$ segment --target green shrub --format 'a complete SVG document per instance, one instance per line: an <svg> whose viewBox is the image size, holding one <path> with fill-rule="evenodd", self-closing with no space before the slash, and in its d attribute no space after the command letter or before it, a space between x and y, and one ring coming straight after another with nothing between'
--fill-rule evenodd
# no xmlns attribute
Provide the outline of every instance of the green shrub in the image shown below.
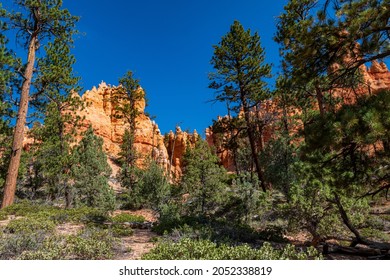
<svg viewBox="0 0 390 280"><path fill-rule="evenodd" d="M274 249L269 243L265 243L260 249L254 249L247 245L233 246L229 246L225 244L219 245L207 240L193 240L186 238L177 243L173 242L165 241L162 242L148 253L143 256L143 260L226 260L264 260L293 259L297 260L310 259L322 259L321 255L313 248L305 252L297 250L294 246L289 245L283 249L279 250Z"/></svg>
<svg viewBox="0 0 390 280"><path fill-rule="evenodd" d="M18 257L18 259L25 260L62 260L67 259L66 255L66 251L64 250L65 246L65 241L63 236L51 236L45 238L41 243L36 250L23 251Z"/></svg>
<svg viewBox="0 0 390 280"><path fill-rule="evenodd" d="M21 201L20 203L16 203L0 211L0 221L3 216L11 215L29 217L36 219L43 220L50 220L58 224L68 222L96 223L101 223L109 220L108 214L104 210L88 207L83 207L67 209L63 209L58 207L48 205L40 204L35 204L29 201Z"/></svg>
<svg viewBox="0 0 390 280"><path fill-rule="evenodd" d="M40 232L49 233L54 232L56 225L53 221L46 219L41 218L37 219L30 217L25 217L27 218L16 219L9 222L5 229L6 232L15 234L19 233L23 233L27 234L36 232Z"/></svg>
<svg viewBox="0 0 390 280"><path fill-rule="evenodd" d="M131 236L134 232L130 227L125 225L119 224L114 224L110 229L113 235L113 236L118 237L122 237Z"/></svg>
<svg viewBox="0 0 390 280"><path fill-rule="evenodd" d="M113 237L109 231L96 229L88 228L76 236L68 236L66 239L66 245L65 250L67 253L67 259L82 259L89 260L106 259L110 259L113 255L114 246L116 245L117 239Z"/></svg>
<svg viewBox="0 0 390 280"><path fill-rule="evenodd" d="M6 213L2 212L0 212L0 221L5 220L9 217L8 216Z"/></svg>
<svg viewBox="0 0 390 280"><path fill-rule="evenodd" d="M4 234L0 239L0 259L7 260L13 259L32 260L38 259L41 260L58 260L81 259L86 259L90 260L97 259L108 259L112 257L117 241L108 230L103 230L95 228L88 228L76 235L65 236L59 235L53 235L43 226L39 229L35 231L31 231L32 222L25 225L27 218L13 221L12 222L19 221L13 224L10 228L6 229L6 232L15 232L11 234ZM45 220L44 223L49 222L54 223L49 220Z"/></svg>
<svg viewBox="0 0 390 280"><path fill-rule="evenodd" d="M60 209L60 208L43 204L36 204L30 201L23 200L23 201L16 203L13 204L1 210L0 213L3 213L9 215L22 216L26 216L39 212L56 209Z"/></svg>
<svg viewBox="0 0 390 280"><path fill-rule="evenodd" d="M178 227L183 224L179 206L175 203L168 203L170 204L166 204L161 207L160 214L159 223L153 227L153 231L161 235L165 233L166 232L171 232L174 228Z"/></svg>
<svg viewBox="0 0 390 280"><path fill-rule="evenodd" d="M46 236L43 232L30 232L28 233L24 232L20 232L13 234L8 235L4 235L0 240L0 259L5 260L17 259L23 252L39 250L41 248Z"/></svg>
<svg viewBox="0 0 390 280"><path fill-rule="evenodd" d="M133 215L126 213L122 213L117 215L113 217L112 216L112 221L117 223L132 222L136 222L141 223L145 222L145 218L142 216L137 215Z"/></svg>
<svg viewBox="0 0 390 280"><path fill-rule="evenodd" d="M179 218L167 219L165 223L160 222L157 226L153 227L153 230L159 234L171 235L172 239L176 241L184 237L195 239L208 239L218 243L228 243L235 244L243 242L250 243L262 238L262 236L248 225L231 222L229 222L223 219L214 220L210 220L205 217L197 217L185 216Z"/></svg>
<svg viewBox="0 0 390 280"><path fill-rule="evenodd" d="M68 218L66 219L69 221L75 222L90 223L102 223L109 220L109 217L106 212L102 210L89 207L81 207L79 208L74 208L65 210L65 212Z"/></svg>
<svg viewBox="0 0 390 280"><path fill-rule="evenodd" d="M363 236L367 238L372 239L379 241L388 242L390 241L390 238L388 234L380 230L372 228L364 228L360 230L360 232Z"/></svg>

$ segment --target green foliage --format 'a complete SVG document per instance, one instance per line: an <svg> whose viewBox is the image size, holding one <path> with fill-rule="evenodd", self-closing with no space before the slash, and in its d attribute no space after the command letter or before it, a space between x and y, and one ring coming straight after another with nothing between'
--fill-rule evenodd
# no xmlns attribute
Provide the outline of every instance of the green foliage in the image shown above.
<svg viewBox="0 0 390 280"><path fill-rule="evenodd" d="M253 243L263 237L261 234L246 224L234 222L224 219L207 219L203 217L182 216L178 217L165 217L164 220L160 220L158 225L153 227L153 231L154 231L160 234L165 234L166 239L177 241L184 238L199 239L205 239L212 240L217 243L239 244L243 242L249 243Z"/></svg>
<svg viewBox="0 0 390 280"><path fill-rule="evenodd" d="M8 235L0 240L0 259L45 260L59 260L82 259L87 260L104 259L108 259L112 258L117 241L107 230L93 229L89 228L76 235L65 236L51 235L46 235L42 232L24 233L19 233Z"/></svg>
<svg viewBox="0 0 390 280"><path fill-rule="evenodd" d="M212 215L224 204L223 196L226 191L227 187L226 183L227 179L226 171L219 164L219 160L212 152L210 148L204 140L198 140L194 148L187 150L184 156L184 167L182 180L181 184L183 188L183 192L188 194L189 196L184 206L191 215L203 215L207 216Z"/></svg>
<svg viewBox="0 0 390 280"><path fill-rule="evenodd" d="M220 101L227 101L238 105L232 108L237 113L239 112L241 105L246 107L244 110L250 109L251 104L269 98L266 88L266 83L263 79L270 76L271 66L264 63L264 51L260 44L260 38L258 34L251 35L251 29L244 30L243 26L236 20L231 26L229 32L224 36L219 44L214 47L214 55L210 61L217 73L210 74L211 83L209 87L214 89L219 90L216 99ZM249 104L242 102L246 100Z"/></svg>
<svg viewBox="0 0 390 280"><path fill-rule="evenodd" d="M390 238L389 235L381 230L376 229L372 228L363 228L362 230L361 228L361 233L364 237L382 242L386 242L388 243L390 242Z"/></svg>
<svg viewBox="0 0 390 280"><path fill-rule="evenodd" d="M39 250L41 246L44 242L46 235L42 232L31 232L29 233L20 233L9 235L4 235L0 240L0 259L5 260L9 260L16 259L25 252Z"/></svg>
<svg viewBox="0 0 390 280"><path fill-rule="evenodd" d="M55 226L56 226L54 222L47 219L41 218L39 219L31 217L26 218L11 220L5 229L6 232L11 233L17 234L20 233L26 234L41 231L46 233L50 233L54 232Z"/></svg>
<svg viewBox="0 0 390 280"><path fill-rule="evenodd" d="M153 160L147 160L143 168L134 167L129 175L132 178L126 177L122 179L122 183L130 182L126 179L133 181L131 188L129 190L129 195L126 204L126 208L135 208L148 207L153 209L159 211L166 202L169 197L171 187L162 168ZM129 185L125 185L126 187L130 187ZM123 174L124 170L122 170L122 175Z"/></svg>
<svg viewBox="0 0 390 280"><path fill-rule="evenodd" d="M264 209L266 208L266 195L257 188L258 184L258 180L256 176L247 172L242 172L233 179L231 189L233 193L232 197L235 205L234 210L237 219L244 217L245 221L249 223L252 216L256 215L260 209L260 207ZM231 205L227 207L228 209Z"/></svg>
<svg viewBox="0 0 390 280"><path fill-rule="evenodd" d="M102 149L103 140L95 135L94 134L91 126L87 131L84 137L76 147L74 151L74 155L76 164L72 166L72 177L74 178L73 197L76 205L84 205L109 210L114 209L115 203L115 197L112 189L108 184L108 179L111 173L111 169L107 162L106 156Z"/></svg>
<svg viewBox="0 0 390 280"><path fill-rule="evenodd" d="M20 217L25 217L32 220L48 220L53 222L57 224L68 222L95 223L101 223L109 220L108 214L100 209L85 207L66 209L61 209L61 208L48 205L31 203L30 201L25 200L0 210L0 215L14 215Z"/></svg>
<svg viewBox="0 0 390 280"><path fill-rule="evenodd" d="M1 187L4 183L7 171L8 159L7 155L11 145L11 135L12 131L9 123L10 122L6 119L12 115L11 105L8 100L12 91L12 82L15 78L15 73L13 67L16 63L16 59L12 53L7 47L8 39L5 35L5 31L9 28L1 19L6 12L0 4L0 155L0 196L1 194Z"/></svg>
<svg viewBox="0 0 390 280"><path fill-rule="evenodd" d="M143 260L272 260L287 259L294 260L317 259L322 259L321 255L313 248L311 248L306 252L299 252L294 246L290 245L281 250L273 249L269 243L264 243L263 246L258 249L254 249L246 245L235 246L219 245L207 240L200 240L182 239L179 243L169 242L161 242L151 251L143 256Z"/></svg>
<svg viewBox="0 0 390 280"><path fill-rule="evenodd" d="M120 224L114 224L110 229L114 237L124 237L131 236L134 232L129 226Z"/></svg>
<svg viewBox="0 0 390 280"><path fill-rule="evenodd" d="M118 104L116 108L116 117L120 119L124 119L129 126L129 128L125 130L121 147L121 151L119 155L120 162L122 165L122 170L120 176L120 178L122 185L128 188L132 188L135 182L135 173L137 168L136 164L139 157L134 147L136 128L136 118L142 113L138 107L138 103L145 98L145 94L139 84L139 80L134 78L132 72L128 71L119 81L121 87L118 88L118 92L113 97L113 103Z"/></svg>
<svg viewBox="0 0 390 280"><path fill-rule="evenodd" d="M116 239L106 230L101 230L88 228L79 234L75 236L71 235L66 238L66 245L64 249L67 253L66 259L80 259L89 260L110 259L113 255L113 250L115 245Z"/></svg>
<svg viewBox="0 0 390 280"><path fill-rule="evenodd" d="M245 30L237 20L230 26L230 31L223 37L218 45L214 46L214 53L211 62L216 72L209 75L211 82L209 87L216 90L216 100L226 103L228 107L230 117L230 109L238 115L243 109L245 123L244 127L236 127L228 130L231 134L235 131L243 131L249 140L251 156L262 189L266 192L266 184L262 169L259 161L256 140L256 121L252 113L255 107L265 100L271 97L266 83L264 79L271 77L271 66L265 63L264 49L261 47L259 34L251 35L251 29ZM234 121L235 118L229 118L228 121Z"/></svg>
<svg viewBox="0 0 390 280"><path fill-rule="evenodd" d="M7 215L24 216L25 216L39 212L49 210L55 209L59 209L59 208L43 204L40 204L34 203L28 200L22 200L12 205L7 207L0 210L0 213L3 213Z"/></svg>
<svg viewBox="0 0 390 280"><path fill-rule="evenodd" d="M68 10L62 8L62 0L24 1L16 0L13 6L16 10L10 11L1 10L1 27L6 26L10 27L9 35L16 36L17 47L21 46L25 50L27 59L23 64L21 59L15 60L14 75L21 73L13 82L12 87L7 83L7 92L10 97L8 107L10 107L16 96L20 95L18 104L19 108L15 132L13 139L13 144L16 155L10 158L10 163L9 181L6 185L6 191L10 200L6 205L12 203L15 192L15 187L8 184L17 178L22 171L29 172L34 169L33 175L27 173L27 188L31 188L34 197L41 175L41 169L51 165L38 163L34 166L35 154L30 156L27 170L20 170L20 160L22 147L23 129L26 124L27 114L29 103L35 107L33 117L42 117L42 113L46 111L48 103L55 103L59 106L69 94L71 90L78 90L77 84L79 79L72 74L75 59L70 53L73 43L73 37L77 32L75 28L78 17L71 15ZM58 162L58 154L65 158L66 153L63 148L65 140L61 140L62 149L50 150L57 155L50 163L55 163L55 168L60 169ZM62 185L63 178L56 179L52 169L45 173L52 181L56 181ZM59 148L57 143L53 144L53 139L49 139L46 148L46 153L49 148ZM67 171L62 170L56 174L60 177ZM15 51L20 54L20 49ZM52 133L58 133L55 129ZM26 182L21 181L22 186ZM42 46L42 50L38 51ZM63 169L67 169L66 165Z"/></svg>
<svg viewBox="0 0 390 280"><path fill-rule="evenodd" d="M8 216L6 213L0 212L0 221L5 220L9 217Z"/></svg>
<svg viewBox="0 0 390 280"><path fill-rule="evenodd" d="M171 232L174 228L178 227L183 224L182 223L181 208L179 204L171 202L166 204L162 206L160 213L159 221L158 224L153 227L153 231L161 235L165 233Z"/></svg>
<svg viewBox="0 0 390 280"><path fill-rule="evenodd" d="M16 203L11 206L1 210L0 214L9 215L23 216L10 221L8 225L4 228L4 233L0 241L0 259L104 259L111 258L118 242L113 236L128 236L132 234L132 229L119 225L114 225L112 228L103 230L98 228L105 222L109 220L108 216L100 210L86 207L81 208L61 209L53 206L33 204L27 201L20 203ZM57 235L55 232L56 225L68 222L88 224L86 228L75 236Z"/></svg>
<svg viewBox="0 0 390 280"><path fill-rule="evenodd" d="M136 182L136 178L137 174L140 170L136 165L136 161L139 156L134 148L134 133L127 129L126 129L124 133L121 146L121 150L119 154L119 160L122 168L119 175L119 180L122 186L128 189L132 189Z"/></svg>
<svg viewBox="0 0 390 280"><path fill-rule="evenodd" d="M296 159L293 153L294 151L292 146L287 143L288 139L286 139L281 135L276 139L272 139L266 143L264 150L260 154L260 161L264 169L264 174L266 181L270 183L274 189L280 191L287 196L290 188L290 183L295 180L294 175L291 169L293 164Z"/></svg>
<svg viewBox="0 0 390 280"><path fill-rule="evenodd" d="M112 216L112 221L116 223L120 223L129 222L129 223L134 222L142 223L145 222L145 218L142 216L137 215L133 215L126 213L122 213L117 215L113 217Z"/></svg>
<svg viewBox="0 0 390 280"><path fill-rule="evenodd" d="M128 71L123 77L118 80L121 86L119 89L119 95L118 97L123 101L118 103L118 107L116 108L118 111L118 117L125 118L130 126L130 133L135 133L136 117L141 113L135 104L140 101L145 97L144 91L140 88L139 80L134 78L132 71ZM123 100L123 96L125 96L125 100Z"/></svg>

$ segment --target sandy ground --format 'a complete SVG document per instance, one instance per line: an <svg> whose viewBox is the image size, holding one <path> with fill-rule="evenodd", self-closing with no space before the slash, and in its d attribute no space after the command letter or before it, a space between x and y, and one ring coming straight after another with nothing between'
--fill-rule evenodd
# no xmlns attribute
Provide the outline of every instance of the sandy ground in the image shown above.
<svg viewBox="0 0 390 280"><path fill-rule="evenodd" d="M121 238L122 242L121 246L118 251L114 258L114 259L119 260L137 260L141 259L142 255L150 251L155 245L151 240L152 238L157 236L156 234L147 229L134 229L134 234L129 237Z"/></svg>

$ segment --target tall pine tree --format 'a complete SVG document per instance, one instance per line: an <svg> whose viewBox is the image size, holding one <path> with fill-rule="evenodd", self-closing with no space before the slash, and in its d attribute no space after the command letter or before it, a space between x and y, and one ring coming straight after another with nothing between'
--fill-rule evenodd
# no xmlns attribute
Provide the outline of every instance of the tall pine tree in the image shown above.
<svg viewBox="0 0 390 280"><path fill-rule="evenodd" d="M264 50L261 46L259 36L256 32L253 36L250 30L245 30L239 22L235 21L230 28L230 31L224 36L219 44L214 47L214 54L211 60L211 63L216 71L210 75L211 82L209 87L216 90L216 100L223 102L227 102L232 105L232 109L238 114L242 108L246 127L246 132L250 145L252 158L255 166L255 170L259 179L263 191L266 191L266 184L262 168L261 169L258 153L256 134L256 127L253 110L260 102L270 98L269 93L264 78L270 77L271 73L271 66L265 63Z"/></svg>
<svg viewBox="0 0 390 280"><path fill-rule="evenodd" d="M113 210L115 206L115 196L113 191L107 182L111 173L111 169L107 162L107 158L102 148L103 143L103 139L94 134L92 127L89 127L80 143L75 148L73 154L75 164L71 167L71 175L74 182L72 190L72 200L76 206L85 205L87 206L100 208L106 210Z"/></svg>
<svg viewBox="0 0 390 280"><path fill-rule="evenodd" d="M62 0L30 0L24 1L18 0L14 3L20 8L20 12L16 12L2 13L5 20L18 36L18 40L27 52L27 56L26 65L22 74L23 82L21 86L19 106L16 124L13 137L12 151L4 189L2 208L11 205L14 200L19 166L21 157L24 132L29 104L30 99L37 97L42 91L40 90L47 88L59 76L51 76L50 72L38 79L43 84L37 90L35 94L31 94L31 85L34 84L34 77L40 71L34 71L37 58L37 50L43 45L57 38L64 45L72 46L73 41L72 37L75 32L75 24L78 18L70 14L68 10L62 8ZM44 57L46 52L42 52Z"/></svg>

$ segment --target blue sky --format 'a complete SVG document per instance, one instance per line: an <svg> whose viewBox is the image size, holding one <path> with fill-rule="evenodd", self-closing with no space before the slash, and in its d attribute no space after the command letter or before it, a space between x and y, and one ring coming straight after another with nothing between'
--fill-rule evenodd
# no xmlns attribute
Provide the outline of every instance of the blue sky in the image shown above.
<svg viewBox="0 0 390 280"><path fill-rule="evenodd" d="M281 12L286 1L234 0L139 0L114 0L108 1L64 0L64 7L68 8L72 14L82 16L77 28L85 34L76 39L74 53L77 60L75 70L82 78L82 87L86 90L98 85L102 80L109 84L118 85L118 79L128 70L134 71L142 86L146 91L149 104L147 110L155 119L163 134L174 129L177 123L182 129L197 130L201 135L217 116L226 114L224 105L208 103L214 96L214 91L208 88L208 73L213 70L209 63L213 53L212 46L218 43L235 19L239 20L244 27L259 32L263 46L266 50L267 62L274 64L274 72L277 73L278 57L278 47L272 39L276 31L276 18Z"/></svg>
<svg viewBox="0 0 390 280"><path fill-rule="evenodd" d="M277 74L279 62L278 46L273 40L276 30L277 16L280 15L287 0L266 1L256 0L115 0L109 1L63 0L63 6L73 14L81 17L77 27L81 34L77 36L73 52L77 61L74 68L76 74L82 78L81 85L84 91L98 85L102 81L112 85L118 85L118 81L128 70L132 70L146 92L149 105L146 110L155 120L163 134L173 130L177 124L184 130L197 130L201 135L217 116L226 114L225 104L207 102L214 98L214 91L208 88L208 73L213 71L210 62L213 52L213 45L218 44L222 36L226 34L234 20L239 20L245 27L258 32L266 52L266 62L273 64L273 73ZM13 0L6 0L3 4L7 7Z"/></svg>

